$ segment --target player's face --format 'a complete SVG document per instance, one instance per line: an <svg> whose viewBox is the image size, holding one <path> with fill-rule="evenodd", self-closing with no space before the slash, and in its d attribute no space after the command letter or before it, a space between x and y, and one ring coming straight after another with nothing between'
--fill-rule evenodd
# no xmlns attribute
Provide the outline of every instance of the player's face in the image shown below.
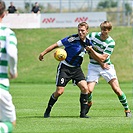
<svg viewBox="0 0 133 133"><path fill-rule="evenodd" d="M106 37L107 35L108 37L109 30L104 28L101 28L101 35Z"/></svg>
<svg viewBox="0 0 133 133"><path fill-rule="evenodd" d="M88 32L88 31L85 26L79 26L78 29L78 34L81 40L84 40L85 39Z"/></svg>

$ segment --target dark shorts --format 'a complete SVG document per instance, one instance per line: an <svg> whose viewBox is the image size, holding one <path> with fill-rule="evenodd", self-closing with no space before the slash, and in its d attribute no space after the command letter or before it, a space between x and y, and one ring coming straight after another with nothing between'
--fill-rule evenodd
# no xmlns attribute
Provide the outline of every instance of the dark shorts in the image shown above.
<svg viewBox="0 0 133 133"><path fill-rule="evenodd" d="M81 68L82 67L70 67L65 65L61 63L60 63L57 68L56 82L56 86L61 86L65 87L67 83L71 80L75 82L76 85L79 81L84 80L85 80L85 77Z"/></svg>

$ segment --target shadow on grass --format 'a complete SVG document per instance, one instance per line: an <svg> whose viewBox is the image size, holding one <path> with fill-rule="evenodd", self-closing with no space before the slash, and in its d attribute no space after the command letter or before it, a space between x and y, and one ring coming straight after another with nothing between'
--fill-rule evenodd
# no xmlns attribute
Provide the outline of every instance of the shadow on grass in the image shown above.
<svg viewBox="0 0 133 133"><path fill-rule="evenodd" d="M43 115L41 116L21 116L23 117L19 116L18 118L42 118L47 119L52 118L50 119L57 118L55 119L60 118L81 118L78 116L51 116L47 118L44 118ZM100 117L104 118L108 117L111 118L115 118L126 117L124 116L89 116L89 118L97 118L95 117L99 118L97 117L101 118ZM132 117L131 116L131 118L132 118Z"/></svg>
<svg viewBox="0 0 133 133"><path fill-rule="evenodd" d="M51 118L81 118L78 116L51 116L47 118L45 118L42 116L21 116L23 117L19 116L18 118L42 118L46 119Z"/></svg>

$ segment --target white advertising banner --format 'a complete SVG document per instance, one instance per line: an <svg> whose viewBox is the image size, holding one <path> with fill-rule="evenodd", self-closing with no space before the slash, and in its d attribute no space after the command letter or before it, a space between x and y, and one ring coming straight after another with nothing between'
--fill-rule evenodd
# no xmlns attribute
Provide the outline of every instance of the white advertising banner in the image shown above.
<svg viewBox="0 0 133 133"><path fill-rule="evenodd" d="M63 28L68 27L77 27L78 23L82 22L84 21L88 23L90 27L96 27L100 25L100 23L106 20L106 12L85 12L83 13L56 13L42 14L41 17L41 27L44 28L58 28L65 27Z"/></svg>
<svg viewBox="0 0 133 133"><path fill-rule="evenodd" d="M85 12L83 13L54 13L38 14L9 14L4 17L3 22L5 25L11 28L17 29L28 28L62 28L73 27L77 27L78 23L83 22L83 21L88 23L90 27L96 27L100 25L100 23L106 20L106 12Z"/></svg>
<svg viewBox="0 0 133 133"><path fill-rule="evenodd" d="M39 15L35 14L9 14L5 16L3 20L3 23L7 26L11 28L15 28L19 29L24 28L40 28L40 13Z"/></svg>

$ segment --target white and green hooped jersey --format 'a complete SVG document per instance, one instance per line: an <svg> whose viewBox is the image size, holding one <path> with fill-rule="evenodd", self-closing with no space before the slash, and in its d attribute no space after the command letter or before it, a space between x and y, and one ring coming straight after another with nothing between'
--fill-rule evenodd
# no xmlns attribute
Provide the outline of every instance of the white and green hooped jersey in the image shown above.
<svg viewBox="0 0 133 133"><path fill-rule="evenodd" d="M104 53L109 55L107 59L106 59L104 63L106 63L111 64L110 57L111 53L112 54L115 44L115 42L110 36L105 40L104 41L100 39L100 36L101 32L93 32L89 34L88 33L87 38L89 38L92 43L92 46L94 50L98 53L103 54ZM90 57L90 63L95 64L100 64L98 62Z"/></svg>
<svg viewBox="0 0 133 133"><path fill-rule="evenodd" d="M17 44L17 40L14 32L10 29L4 26L0 23L0 88L2 89L9 90L9 86L8 71L12 72L11 73L11 74L15 74L17 71L17 46L16 48ZM10 66L10 70L8 70L8 65Z"/></svg>

